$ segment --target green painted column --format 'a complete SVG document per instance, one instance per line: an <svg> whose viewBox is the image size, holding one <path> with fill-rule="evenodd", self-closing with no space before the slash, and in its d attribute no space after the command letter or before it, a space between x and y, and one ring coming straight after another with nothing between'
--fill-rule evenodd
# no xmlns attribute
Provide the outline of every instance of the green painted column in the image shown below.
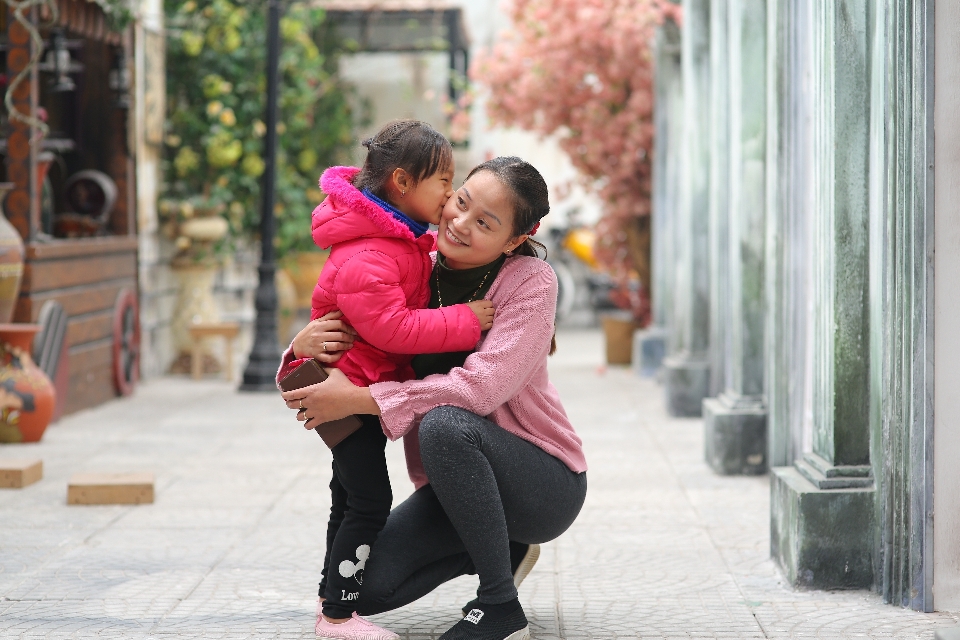
<svg viewBox="0 0 960 640"><path fill-rule="evenodd" d="M725 308L729 295L729 231L728 222L730 163L729 131L730 127L729 90L728 0L710 0L710 50L711 92L709 238L710 262L710 377L709 396L716 396L725 389L728 363L727 346L730 342L729 325Z"/></svg>
<svg viewBox="0 0 960 640"><path fill-rule="evenodd" d="M933 0L886 0L876 6L871 66L885 71L872 76L872 132L870 204L871 264L870 364L871 368L871 466L878 485L875 515L878 529L875 563L879 590L888 603L926 611L933 611L934 509L933 505L934 387L934 265L933 34Z"/></svg>
<svg viewBox="0 0 960 640"><path fill-rule="evenodd" d="M719 350L724 365L723 390L717 397L704 400L703 409L705 424L705 458L716 472L724 474L759 474L767 471L766 412L764 397L764 299L766 151L766 0L729 0L726 7L727 80L726 89L728 108L726 154L715 160L726 163L727 184L726 235L719 240L720 252L726 259L725 269L721 266L718 280L726 276L726 291L717 291L714 307L724 329ZM714 93L724 90L714 78Z"/></svg>
<svg viewBox="0 0 960 640"><path fill-rule="evenodd" d="M814 327L812 408L813 414L812 452L807 461L825 469L840 469L849 477L865 477L869 472L869 199L870 101L868 0L824 0L815 7L815 54L821 57L813 79L816 95L814 151L815 193L812 258L813 262Z"/></svg>
<svg viewBox="0 0 960 640"><path fill-rule="evenodd" d="M807 230L811 210L809 180L809 100L799 79L807 72L812 55L808 35L808 0L786 0L767 4L767 141L765 300L766 312L765 341L768 462L770 466L791 465L802 453L802 437L804 417L807 310L807 275L810 254Z"/></svg>
<svg viewBox="0 0 960 640"><path fill-rule="evenodd" d="M811 449L791 467L774 468L771 486L771 551L792 584L824 588L866 587L874 582L873 479L870 464L870 203L871 105L871 45L875 27L871 0L816 0L808 17L812 58L810 81L812 124L810 166L813 201L809 216L810 234L811 322L808 338L811 342L809 405Z"/></svg>
<svg viewBox="0 0 960 640"><path fill-rule="evenodd" d="M804 366L794 367L793 351L797 345L791 339L790 324L792 307L798 295L792 288L790 254L804 235L791 233L791 223L793 186L798 182L791 173L791 162L801 151L803 145L797 145L797 129L802 120L793 117L794 107L803 104L795 88L797 44L801 41L796 15L796 0L786 0L780 3L771 2L767 10L767 209L766 229L767 273L765 296L767 310L766 337L767 455L770 466L792 465L800 448L794 446L793 433L799 430L791 422L791 405L803 398L802 387L796 397L791 397L790 380L799 376L790 375Z"/></svg>
<svg viewBox="0 0 960 640"><path fill-rule="evenodd" d="M709 375L709 267L708 228L709 224L710 112L704 105L709 105L711 96L709 27L710 23L710 0L684 0L682 37L683 143L676 253L675 257L676 269L673 321L670 327L669 356L664 360L663 375L667 406L672 415L691 416L700 415L702 399L708 395Z"/></svg>
<svg viewBox="0 0 960 640"><path fill-rule="evenodd" d="M672 325L673 299L676 274L675 261L676 229L679 212L680 170L682 160L683 118L681 52L681 29L672 21L668 21L657 29L654 45L655 69L654 115L655 139L652 179L652 295L653 311L652 326L635 333L633 365L641 375L654 375L661 367L666 350L667 328Z"/></svg>

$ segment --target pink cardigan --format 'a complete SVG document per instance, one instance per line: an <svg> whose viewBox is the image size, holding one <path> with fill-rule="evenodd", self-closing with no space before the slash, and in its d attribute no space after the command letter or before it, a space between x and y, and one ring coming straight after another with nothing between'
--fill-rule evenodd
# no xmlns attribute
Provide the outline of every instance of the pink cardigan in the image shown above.
<svg viewBox="0 0 960 640"><path fill-rule="evenodd" d="M456 406L486 417L511 433L532 443L563 462L575 473L587 470L581 442L563 409L558 393L548 379L547 359L554 328L557 282L553 269L544 261L533 257L514 256L506 260L486 297L497 305L493 327L482 336L474 353L468 356L462 368L455 368L447 375L432 375L422 380L403 382L383 382L370 385L371 394L381 410L381 421L385 434L393 441L403 436L409 476L418 489L428 483L420 457L418 438L418 424L428 411L442 405Z"/></svg>

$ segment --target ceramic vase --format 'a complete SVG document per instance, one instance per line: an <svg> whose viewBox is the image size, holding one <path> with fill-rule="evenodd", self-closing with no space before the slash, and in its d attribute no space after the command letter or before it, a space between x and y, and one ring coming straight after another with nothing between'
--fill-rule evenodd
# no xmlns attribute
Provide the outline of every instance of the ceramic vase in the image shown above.
<svg viewBox="0 0 960 640"><path fill-rule="evenodd" d="M602 325L605 338L606 356L607 363L611 365L630 365L632 358L632 346L633 334L639 326L629 312L610 312L601 316Z"/></svg>
<svg viewBox="0 0 960 640"><path fill-rule="evenodd" d="M175 348L180 353L189 353L192 349L193 341L189 331L191 325L216 323L221 319L213 295L214 282L217 274L217 267L215 263L173 263L173 272L178 282L178 293L173 314L172 331Z"/></svg>
<svg viewBox="0 0 960 640"><path fill-rule="evenodd" d="M31 356L32 339L41 326L33 324L0 324L0 442L10 443L19 442L36 442L40 440L53 415L55 403L55 394L52 382L34 362Z"/></svg>
<svg viewBox="0 0 960 640"><path fill-rule="evenodd" d="M4 212L0 217L0 323L9 323L13 316L18 296L23 271L25 250L23 242L19 233L8 220ZM0 183L0 203L3 202L8 192L14 188L14 183Z"/></svg>

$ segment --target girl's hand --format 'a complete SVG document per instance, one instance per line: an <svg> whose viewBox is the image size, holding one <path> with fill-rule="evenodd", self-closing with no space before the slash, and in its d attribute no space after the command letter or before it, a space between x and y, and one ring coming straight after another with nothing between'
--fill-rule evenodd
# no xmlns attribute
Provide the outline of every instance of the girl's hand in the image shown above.
<svg viewBox="0 0 960 640"><path fill-rule="evenodd" d="M481 330L484 331L491 329L493 323L495 308L492 302L487 300L477 300L465 304L476 314L480 324Z"/></svg>
<svg viewBox="0 0 960 640"><path fill-rule="evenodd" d="M312 429L321 423L339 419L355 414L366 414L379 415L380 411L366 387L355 386L339 369L326 369L329 378L321 383L282 393L287 407L298 410L297 420L304 423L304 429Z"/></svg>
<svg viewBox="0 0 960 640"><path fill-rule="evenodd" d="M352 348L356 332L352 327L341 320L343 314L339 311L333 311L307 324L297 335L293 341L293 350L296 358L312 357L324 363L331 364L339 360L345 351Z"/></svg>

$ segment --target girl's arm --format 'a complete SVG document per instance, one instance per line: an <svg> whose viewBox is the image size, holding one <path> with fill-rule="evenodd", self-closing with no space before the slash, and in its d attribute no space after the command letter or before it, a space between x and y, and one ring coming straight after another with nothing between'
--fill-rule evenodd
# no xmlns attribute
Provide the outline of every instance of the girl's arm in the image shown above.
<svg viewBox="0 0 960 640"><path fill-rule="evenodd" d="M361 337L373 346L390 353L414 354L472 350L480 337L481 328L477 315L465 303L437 309L410 309L400 282L400 271L395 259L375 250L365 250L355 254L343 264L336 275L334 284L337 291L336 305L350 321Z"/></svg>
<svg viewBox="0 0 960 640"><path fill-rule="evenodd" d="M462 368L454 368L448 375L434 375L420 381L378 383L368 387L357 387L338 370L329 370L330 378L322 383L281 394L290 409L303 409L297 419L309 418L304 427L357 414L380 415L385 434L394 440L406 434L429 410L442 405L453 405L485 417L515 396L527 383L548 354L552 337L557 285L552 269L544 263L544 268L525 279L498 309L497 321L484 340L479 351L468 356Z"/></svg>

